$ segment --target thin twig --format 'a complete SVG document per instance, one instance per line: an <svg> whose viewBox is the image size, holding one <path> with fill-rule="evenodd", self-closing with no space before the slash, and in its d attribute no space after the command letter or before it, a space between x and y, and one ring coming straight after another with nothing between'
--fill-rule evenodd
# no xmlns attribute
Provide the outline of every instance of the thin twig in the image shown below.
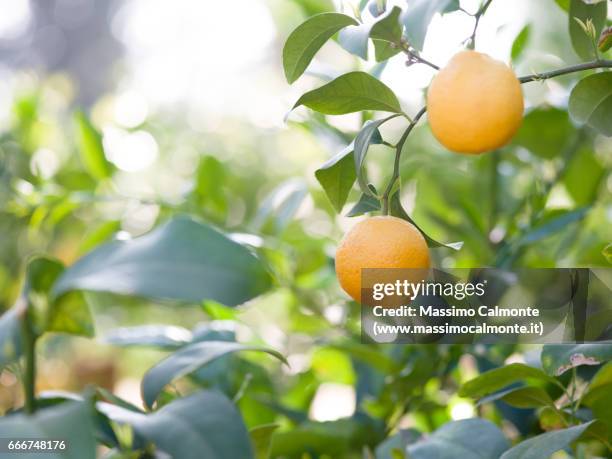
<svg viewBox="0 0 612 459"><path fill-rule="evenodd" d="M612 60L596 60L574 65L564 68L542 73L537 73L530 75L523 76L518 78L521 83L525 83L535 81L542 81L551 78L567 74L591 69L602 68L612 68Z"/></svg>
<svg viewBox="0 0 612 459"><path fill-rule="evenodd" d="M473 16L475 18L474 27L471 35L468 39L470 49L475 49L476 35L477 31L481 17L483 16L489 7L493 0L487 0Z"/></svg>
<svg viewBox="0 0 612 459"><path fill-rule="evenodd" d="M394 167L392 176L388 184L382 197L383 205L383 215L388 215L389 211L389 196L400 174L400 161L403 147L410 133L415 126L426 111L426 107L422 107L414 117L402 135L396 146L396 150L394 162Z"/></svg>
<svg viewBox="0 0 612 459"><path fill-rule="evenodd" d="M440 68L439 66L424 58L419 55L417 51L413 49L403 40L400 44L395 43L396 47L397 46L406 54L408 58L407 65L410 65L414 63L421 63L427 65L435 70L439 70Z"/></svg>

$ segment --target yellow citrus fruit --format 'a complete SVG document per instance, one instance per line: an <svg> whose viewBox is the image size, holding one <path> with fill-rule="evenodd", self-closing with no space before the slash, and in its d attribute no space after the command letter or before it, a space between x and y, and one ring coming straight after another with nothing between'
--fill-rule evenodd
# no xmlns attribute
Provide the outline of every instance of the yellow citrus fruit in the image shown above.
<svg viewBox="0 0 612 459"><path fill-rule="evenodd" d="M430 258L427 243L418 229L407 221L391 216L375 216L362 221L357 224L345 235L336 252L336 273L341 286L352 298L360 303L361 297L361 270L365 268L397 268L401 269L418 268L430 268Z"/></svg>
<svg viewBox="0 0 612 459"><path fill-rule="evenodd" d="M427 93L427 107L429 123L433 133L440 143L450 150L458 153L477 154L496 149L508 143L520 126L522 119L524 106L521 85L512 69L503 63L485 54L474 51L463 51L456 54L445 67L441 69L432 81Z"/></svg>

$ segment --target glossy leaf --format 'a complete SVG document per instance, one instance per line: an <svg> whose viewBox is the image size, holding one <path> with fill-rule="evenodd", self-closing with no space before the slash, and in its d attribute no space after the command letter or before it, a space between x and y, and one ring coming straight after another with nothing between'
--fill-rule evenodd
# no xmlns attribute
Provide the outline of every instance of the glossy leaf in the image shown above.
<svg viewBox="0 0 612 459"><path fill-rule="evenodd" d="M172 457L184 459L199 459L203 457L210 459L230 459L241 458L250 459L254 457L248 434L241 417L234 405L223 395L210 391L201 391L173 401L151 414L141 414L118 406L103 402L97 404L98 410L117 423L131 425L137 435L155 444L158 448Z"/></svg>
<svg viewBox="0 0 612 459"><path fill-rule="evenodd" d="M582 435L593 423L589 422L584 424L565 429L545 433L522 442L509 450L502 455L500 459L536 459L547 458L556 452L568 447Z"/></svg>
<svg viewBox="0 0 612 459"><path fill-rule="evenodd" d="M545 345L542 350L541 359L543 368L548 374L558 376L571 369L583 365L597 365L612 360L612 342L606 342L587 344L567 344Z"/></svg>
<svg viewBox="0 0 612 459"><path fill-rule="evenodd" d="M329 160L323 164L320 168L315 171L315 177L324 189L326 194L336 211L340 212L345 204L356 177L353 153L353 143L352 143Z"/></svg>
<svg viewBox="0 0 612 459"><path fill-rule="evenodd" d="M412 444L407 447L407 456L412 459L455 459L459 457L463 459L498 459L503 452L509 447L509 443L499 428L490 422L482 419L469 419L451 422L445 424L430 435L425 437L421 440Z"/></svg>
<svg viewBox="0 0 612 459"><path fill-rule="evenodd" d="M34 415L17 414L4 417L0 421L0 433L3 438L25 438L32 437L44 439L52 439L65 440L67 444L65 449L44 454L45 459L94 459L96 455L96 445L94 435L94 427L92 421L93 411L88 402L74 401L68 401L40 410ZM31 457L31 456L18 453L19 457Z"/></svg>
<svg viewBox="0 0 612 459"><path fill-rule="evenodd" d="M286 78L289 83L293 83L304 72L318 50L336 33L343 28L348 26L357 24L356 20L348 16L337 13L322 13L311 17L299 26L289 35L283 49L283 65Z"/></svg>
<svg viewBox="0 0 612 459"><path fill-rule="evenodd" d="M528 24L521 30L515 39L512 45L511 52L511 58L513 61L518 59L522 54L529 40L531 30L531 26Z"/></svg>
<svg viewBox="0 0 612 459"><path fill-rule="evenodd" d="M512 406L520 408L536 408L544 406L554 406L554 402L545 390L539 387L523 387L509 391L500 398L502 400Z"/></svg>
<svg viewBox="0 0 612 459"><path fill-rule="evenodd" d="M443 12L453 4L452 0L411 0L408 4L407 8L402 17L402 21L405 27L405 33L409 44L417 50L422 51L429 24L435 14Z"/></svg>
<svg viewBox="0 0 612 459"><path fill-rule="evenodd" d="M254 351L265 352L276 357L283 362L287 363L284 357L276 351L256 346L249 346L234 342L222 341L205 341L191 344L180 349L150 369L144 376L142 382L142 394L145 405L151 408L164 387L173 380L189 374L218 358L227 354L240 351Z"/></svg>
<svg viewBox="0 0 612 459"><path fill-rule="evenodd" d="M170 349L176 349L190 342L192 338L192 333L188 330L182 327L167 325L144 325L133 327L124 327L111 330L104 338L105 342L112 345L125 347L128 346L149 346Z"/></svg>
<svg viewBox="0 0 612 459"><path fill-rule="evenodd" d="M512 384L520 381L529 380L535 380L544 383L555 383L554 379L539 369L519 363L514 363L490 370L467 382L460 388L459 394L463 397L468 397L479 398L492 393Z"/></svg>
<svg viewBox="0 0 612 459"><path fill-rule="evenodd" d="M570 0L569 13L569 32L573 48L577 55L584 60L591 60L596 58L596 42L605 24L607 13L607 1L595 3L588 3L581 0ZM587 24L589 20L593 22L595 37L589 37L580 23Z"/></svg>
<svg viewBox="0 0 612 459"><path fill-rule="evenodd" d="M77 130L78 147L80 156L83 163L89 174L95 179L101 180L110 176L112 172L112 167L105 156L101 135L94 127L83 112L79 111L75 113L75 119Z"/></svg>
<svg viewBox="0 0 612 459"><path fill-rule="evenodd" d="M254 231L261 232L270 232L276 234L281 233L287 226L290 222L308 194L308 190L304 180L295 178L286 180L273 189L263 200L252 222L251 226Z"/></svg>
<svg viewBox="0 0 612 459"><path fill-rule="evenodd" d="M402 112L399 102L393 91L377 79L367 73L358 71L345 74L321 87L303 94L295 104L293 108L303 105L323 114L337 115L366 110L376 110L397 113Z"/></svg>
<svg viewBox="0 0 612 459"><path fill-rule="evenodd" d="M54 286L54 294L58 296L72 290L98 291L126 295L132 295L156 299L166 299L190 302L200 302L205 299L212 299L230 306L240 304L266 291L270 285L270 277L259 260L246 248L209 226L185 217L177 217L147 234L129 241L115 241L101 246L82 258L65 272Z"/></svg>
<svg viewBox="0 0 612 459"><path fill-rule="evenodd" d="M606 136L612 136L612 72L608 71L588 76L580 81L573 89L571 93L568 106L569 112L573 120L580 124L587 124Z"/></svg>

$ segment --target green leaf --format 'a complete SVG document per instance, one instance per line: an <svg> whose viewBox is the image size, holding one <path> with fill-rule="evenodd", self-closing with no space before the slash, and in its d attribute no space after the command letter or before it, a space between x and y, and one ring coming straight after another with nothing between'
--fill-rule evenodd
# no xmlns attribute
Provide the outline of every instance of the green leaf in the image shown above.
<svg viewBox="0 0 612 459"><path fill-rule="evenodd" d="M591 75L583 79L575 86L571 92L568 106L569 112L573 120L580 124L587 124L606 136L612 136L612 72L608 71Z"/></svg>
<svg viewBox="0 0 612 459"><path fill-rule="evenodd" d="M20 307L18 302L18 304L4 313L0 318L0 370L7 365L18 359L22 353L22 347L21 320L25 313L25 306L22 302Z"/></svg>
<svg viewBox="0 0 612 459"><path fill-rule="evenodd" d="M211 299L232 306L240 304L266 291L270 285L270 278L259 259L247 249L211 227L186 217L177 217L147 234L129 241L114 241L99 247L78 261L65 272L54 286L54 294L58 296L72 290L97 291L159 299L166 299L198 303L205 299Z"/></svg>
<svg viewBox="0 0 612 459"><path fill-rule="evenodd" d="M177 349L192 341L192 333L188 330L182 327L167 325L144 325L133 327L125 327L114 329L105 335L104 341L109 344L122 347L137 346L148 346L166 349Z"/></svg>
<svg viewBox="0 0 612 459"><path fill-rule="evenodd" d="M560 156L568 144L574 136L575 130L570 121L567 111L552 107L543 107L541 108L536 108L527 113L519 130L514 140L515 143L526 148L536 155L546 158L552 158Z"/></svg>
<svg viewBox="0 0 612 459"><path fill-rule="evenodd" d="M377 196L369 188L363 165L370 145L375 134L379 132L378 130L380 126L397 115L393 115L386 118L374 121L368 121L362 128L354 140L354 170L355 168L358 183L362 192L363 193L372 197Z"/></svg>
<svg viewBox="0 0 612 459"><path fill-rule="evenodd" d="M285 75L288 82L292 83L301 76L318 50L336 33L343 28L348 26L357 24L356 20L346 15L337 13L321 13L310 18L295 29L288 37L283 49L283 63Z"/></svg>
<svg viewBox="0 0 612 459"><path fill-rule="evenodd" d="M569 224L582 220L586 215L590 209L588 208L580 208L575 210L563 212L559 215L549 220L544 223L533 228L523 235L516 243L516 245L528 245L547 237L554 233L566 229Z"/></svg>
<svg viewBox="0 0 612 459"><path fill-rule="evenodd" d="M96 455L96 444L93 432L94 428L92 418L94 413L88 402L74 401L69 401L39 411L33 415L18 414L6 416L0 420L0 432L3 438L22 438L35 437L49 439L58 439L65 440L67 444L66 449L44 454L45 459L94 459ZM17 456L24 458L38 456L19 454Z"/></svg>
<svg viewBox="0 0 612 459"><path fill-rule="evenodd" d="M112 167L105 157L104 150L100 133L95 129L85 114L81 111L75 112L75 121L77 129L77 136L79 153L85 167L90 175L95 179L101 180L110 176L112 172Z"/></svg>
<svg viewBox="0 0 612 459"><path fill-rule="evenodd" d="M421 437L421 433L415 429L403 429L391 436L377 446L375 451L376 459L394 459L399 458L404 459L405 457L404 453L409 445L415 442Z"/></svg>
<svg viewBox="0 0 612 459"><path fill-rule="evenodd" d="M601 52L605 52L612 48L612 27L609 26L602 30L601 34L598 41L598 48Z"/></svg>
<svg viewBox="0 0 612 459"><path fill-rule="evenodd" d="M515 39L512 45L511 52L511 58L513 61L518 59L522 54L529 39L531 30L531 25L528 24L521 30Z"/></svg>
<svg viewBox="0 0 612 459"><path fill-rule="evenodd" d="M402 29L399 18L402 11L399 7L395 6L378 20L372 27L370 31L370 36L373 41L375 49L375 55L376 61L381 62L393 56L401 51L399 47L402 37Z"/></svg>
<svg viewBox="0 0 612 459"><path fill-rule="evenodd" d="M580 149L573 154L564 172L562 180L565 187L576 205L581 206L586 206L594 202L598 194L602 180L605 178L606 171L600 160L592 148L585 147ZM589 177L589 180L585 181L584 177Z"/></svg>
<svg viewBox="0 0 612 459"><path fill-rule="evenodd" d="M264 424L256 427L250 430L249 433L255 452L255 459L269 459L270 455L272 436L274 432L279 426L279 424Z"/></svg>
<svg viewBox="0 0 612 459"><path fill-rule="evenodd" d="M349 26L340 31L338 35L338 42L345 50L365 60L368 58L368 41L372 24L361 24L353 26Z"/></svg>
<svg viewBox="0 0 612 459"><path fill-rule="evenodd" d="M607 424L609 433L612 433L612 362L607 362L596 374L591 381L585 394L582 399L582 404L590 408L593 413L594 417L603 421Z"/></svg>
<svg viewBox="0 0 612 459"><path fill-rule="evenodd" d="M463 241L445 244L437 241L425 233L414 221L407 213L403 207L400 200L400 193L399 189L391 195L389 205L390 215L406 220L418 229L426 240L428 247L434 248L441 247L445 247L457 251L461 249L463 245Z"/></svg>
<svg viewBox="0 0 612 459"><path fill-rule="evenodd" d="M405 31L408 43L418 51L422 50L429 25L433 17L437 13L442 13L453 4L452 0L412 0L408 5L407 10L403 13L402 21L405 27Z"/></svg>
<svg viewBox="0 0 612 459"><path fill-rule="evenodd" d="M554 402L545 390L539 387L520 387L522 388L513 389L505 393L500 399L512 406L519 408L536 408L544 406L554 406Z"/></svg>
<svg viewBox="0 0 612 459"><path fill-rule="evenodd" d="M583 365L597 365L612 360L612 342L606 340L606 342L587 344L569 344L545 345L542 350L541 359L543 368L548 374L558 376L571 369Z"/></svg>
<svg viewBox="0 0 612 459"><path fill-rule="evenodd" d="M593 424L592 420L591 422L565 429L545 433L522 442L504 453L500 459L538 459L547 458L556 452L568 447L581 436Z"/></svg>
<svg viewBox="0 0 612 459"><path fill-rule="evenodd" d="M163 388L173 380L189 374L216 359L227 354L240 351L256 351L265 352L277 358L283 362L287 363L284 357L276 351L256 346L249 346L234 342L222 341L205 341L191 344L184 347L172 354L149 370L144 376L142 382L142 393L145 404L149 407L153 405Z"/></svg>
<svg viewBox="0 0 612 459"><path fill-rule="evenodd" d="M356 204L351 208L347 214L347 217L353 217L365 214L365 213L377 211L381 210L381 205L379 199L368 194L362 194L360 198Z"/></svg>
<svg viewBox="0 0 612 459"><path fill-rule="evenodd" d="M459 457L463 459L498 459L503 452L507 450L509 444L500 429L489 421L476 418L446 423L433 433L422 440L407 446L407 456L411 459L455 459Z"/></svg>
<svg viewBox="0 0 612 459"><path fill-rule="evenodd" d="M240 414L235 407L224 395L211 391L200 391L188 396L174 400L157 411L149 414L137 413L118 406L102 402L97 403L98 410L117 423L130 425L137 435L153 443L161 450L175 458L188 459L230 459L241 458L250 459L254 457L248 434Z"/></svg>
<svg viewBox="0 0 612 459"><path fill-rule="evenodd" d="M570 0L555 0L555 1L559 7L563 9L565 12L569 12L570 2Z"/></svg>
<svg viewBox="0 0 612 459"><path fill-rule="evenodd" d="M36 334L41 335L46 332L58 332L92 337L94 333L93 319L81 292L70 292L54 297L51 293L56 282L65 271L63 264L57 260L46 257L35 257L29 261L26 270L26 280L23 293L27 306L27 318L31 320Z"/></svg>
<svg viewBox="0 0 612 459"><path fill-rule="evenodd" d="M337 212L341 211L348 197L350 191L355 181L356 177L353 153L353 142L351 144L322 165L315 173L316 178L323 188L327 196Z"/></svg>
<svg viewBox="0 0 612 459"><path fill-rule="evenodd" d="M466 397L479 398L492 393L512 384L520 381L529 380L539 381L539 382L556 384L555 380L541 370L521 363L514 363L508 365L490 370L467 382L459 389L459 396Z"/></svg>
<svg viewBox="0 0 612 459"><path fill-rule="evenodd" d="M605 24L607 13L607 1L592 4L588 4L581 0L570 0L569 15L569 31L572 45L577 55L584 60L589 60L597 58L596 51L596 41ZM576 19L580 20L584 25L591 19L595 30L595 37L589 37L581 25Z"/></svg>
<svg viewBox="0 0 612 459"><path fill-rule="evenodd" d="M345 74L321 87L303 94L295 104L293 108L303 105L321 113L333 115L345 114L365 110L377 110L398 113L402 112L399 102L393 91L377 79L367 73L357 71Z"/></svg>

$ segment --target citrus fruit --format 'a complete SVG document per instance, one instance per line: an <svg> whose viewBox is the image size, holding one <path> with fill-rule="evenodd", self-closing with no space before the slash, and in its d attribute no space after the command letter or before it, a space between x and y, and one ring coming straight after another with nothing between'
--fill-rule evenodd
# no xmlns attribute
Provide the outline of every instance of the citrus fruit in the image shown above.
<svg viewBox="0 0 612 459"><path fill-rule="evenodd" d="M520 126L522 119L524 106L521 85L511 68L485 54L470 50L457 53L449 62L433 79L427 92L427 106L429 123L433 133L440 143L450 150L458 153L477 154L496 149L508 143Z"/></svg>
<svg viewBox="0 0 612 459"><path fill-rule="evenodd" d="M365 268L398 268L402 269L417 268L429 268L430 262L429 251L425 240L419 230L409 222L392 216L375 216L362 221L355 225L344 237L340 243L336 253L336 273L341 287L356 301L361 302L361 270Z"/></svg>

